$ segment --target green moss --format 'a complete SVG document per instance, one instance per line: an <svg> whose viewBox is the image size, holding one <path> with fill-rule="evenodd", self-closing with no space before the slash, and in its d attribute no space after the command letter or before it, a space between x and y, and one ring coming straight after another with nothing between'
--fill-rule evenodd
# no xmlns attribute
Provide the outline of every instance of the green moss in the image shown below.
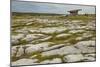
<svg viewBox="0 0 100 67"><path fill-rule="evenodd" d="M12 30L11 35L18 35L18 33L13 31Z"/></svg>
<svg viewBox="0 0 100 67"><path fill-rule="evenodd" d="M70 20L81 20L85 22L90 21L94 19L94 16L88 16L82 15L78 15L76 16L68 16L67 19Z"/></svg>
<svg viewBox="0 0 100 67"><path fill-rule="evenodd" d="M80 36L80 33L75 33L71 35L67 40L69 43L74 44L78 42L76 39L76 37Z"/></svg>
<svg viewBox="0 0 100 67"><path fill-rule="evenodd" d="M62 60L63 56L57 55L47 56L41 57L43 56L39 55L36 57L39 61L37 62L39 63L45 60L51 60L55 58L61 58Z"/></svg>
<svg viewBox="0 0 100 67"><path fill-rule="evenodd" d="M11 61L14 62L12 61L16 61L20 59L19 57L11 57Z"/></svg>

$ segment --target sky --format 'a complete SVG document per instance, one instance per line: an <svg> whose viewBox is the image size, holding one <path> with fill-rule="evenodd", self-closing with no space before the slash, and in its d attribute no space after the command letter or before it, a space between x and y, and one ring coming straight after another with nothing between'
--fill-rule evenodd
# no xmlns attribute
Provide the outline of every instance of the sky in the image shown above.
<svg viewBox="0 0 100 67"><path fill-rule="evenodd" d="M12 12L27 12L31 13L29 12L34 13L52 13L56 14L54 13L59 14L70 14L66 11L77 9L82 9L82 11L79 11L79 14L86 14L84 13L91 14L95 14L95 7L93 6L79 5L68 4L64 4L50 3L37 2L27 1L12 1L11 6L11 7Z"/></svg>

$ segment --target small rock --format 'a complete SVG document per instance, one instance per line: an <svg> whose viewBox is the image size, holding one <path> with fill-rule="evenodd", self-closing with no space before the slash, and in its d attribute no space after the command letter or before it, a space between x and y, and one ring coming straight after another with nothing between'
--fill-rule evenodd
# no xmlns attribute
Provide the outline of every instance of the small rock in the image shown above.
<svg viewBox="0 0 100 67"><path fill-rule="evenodd" d="M61 38L70 36L72 34L60 34L55 37L57 38Z"/></svg>
<svg viewBox="0 0 100 67"><path fill-rule="evenodd" d="M17 51L16 45L15 47L14 45L11 49L11 55L12 57L15 56L15 55Z"/></svg>
<svg viewBox="0 0 100 67"><path fill-rule="evenodd" d="M31 46L27 48L26 48L25 52L26 54L30 54L38 51L42 51L42 47L41 49L40 47L36 45L33 45Z"/></svg>
<svg viewBox="0 0 100 67"><path fill-rule="evenodd" d="M39 63L41 64L45 64L56 63L62 63L62 60L59 58L55 58L51 60L46 60Z"/></svg>
<svg viewBox="0 0 100 67"><path fill-rule="evenodd" d="M81 33L85 31L83 30L72 30L70 31L68 32L70 33L74 33L72 34L77 33Z"/></svg>
<svg viewBox="0 0 100 67"><path fill-rule="evenodd" d="M41 39L38 40L40 41L44 41L48 40L52 38L52 36L48 36L48 37Z"/></svg>
<svg viewBox="0 0 100 67"><path fill-rule="evenodd" d="M39 60L35 59L21 59L19 60L18 60L14 62L12 62L12 66L23 65L32 65L33 64L37 61Z"/></svg>
<svg viewBox="0 0 100 67"><path fill-rule="evenodd" d="M89 32L85 32L87 33L83 33L82 37L84 38L88 38L93 36L94 35Z"/></svg>
<svg viewBox="0 0 100 67"><path fill-rule="evenodd" d="M45 35L41 34L29 34L22 40L30 41L35 40L41 38L39 39L46 37Z"/></svg>
<svg viewBox="0 0 100 67"><path fill-rule="evenodd" d="M78 54L82 52L78 49L72 46L65 46L57 49L56 49L48 51L42 52L42 54L40 55L44 56L57 55L72 54Z"/></svg>
<svg viewBox="0 0 100 67"><path fill-rule="evenodd" d="M45 42L41 43L33 45L33 44L29 46L31 47L26 48L25 52L28 54L39 51L42 51L49 47L50 44L52 44L52 42ZM27 45L28 45L28 44L27 43Z"/></svg>
<svg viewBox="0 0 100 67"><path fill-rule="evenodd" d="M76 37L76 40L82 40L84 38L82 37Z"/></svg>
<svg viewBox="0 0 100 67"><path fill-rule="evenodd" d="M93 47L97 46L95 45L95 41L90 41L92 40L88 41L83 41L79 42L76 44L75 45L75 46L80 47L85 47L85 46L89 47L89 46Z"/></svg>
<svg viewBox="0 0 100 67"><path fill-rule="evenodd" d="M62 63L62 60L59 58L55 58L49 63Z"/></svg>
<svg viewBox="0 0 100 67"><path fill-rule="evenodd" d="M50 63L50 60L47 60L40 62L40 64L46 64Z"/></svg>
<svg viewBox="0 0 100 67"><path fill-rule="evenodd" d="M84 57L85 60L83 61L95 61L97 59L94 57Z"/></svg>
<svg viewBox="0 0 100 67"><path fill-rule="evenodd" d="M16 35L15 37L15 35L11 37L11 41L12 45L16 45L19 44L19 39L20 39L24 38L24 34L20 34Z"/></svg>
<svg viewBox="0 0 100 67"><path fill-rule="evenodd" d="M20 34L16 35L12 35L11 39L12 37L12 41L14 39L20 39L24 37L24 34Z"/></svg>
<svg viewBox="0 0 100 67"><path fill-rule="evenodd" d="M67 44L58 44L60 45L55 45L44 49L44 51L50 50L57 49L61 47L63 47Z"/></svg>
<svg viewBox="0 0 100 67"><path fill-rule="evenodd" d="M85 57L81 54L75 54L71 55L67 55L64 57L64 61L67 62L78 62L83 60L84 58Z"/></svg>
<svg viewBox="0 0 100 67"><path fill-rule="evenodd" d="M82 20L73 20L70 22L74 23L78 22L76 23L81 22L82 22Z"/></svg>
<svg viewBox="0 0 100 67"><path fill-rule="evenodd" d="M96 54L92 53L94 54L86 54L85 57L96 57Z"/></svg>
<svg viewBox="0 0 100 67"><path fill-rule="evenodd" d="M94 45L95 47L95 41L80 41L82 42L78 42L77 44L73 45L82 52L80 53L91 53L96 52L95 49Z"/></svg>
<svg viewBox="0 0 100 67"><path fill-rule="evenodd" d="M14 31L18 33L28 34L29 32L28 33L28 29L29 28L25 27L24 28L16 30Z"/></svg>
<svg viewBox="0 0 100 67"><path fill-rule="evenodd" d="M65 27L52 27L50 28L40 28L39 30L44 33L48 34L59 33L64 31L68 29Z"/></svg>
<svg viewBox="0 0 100 67"><path fill-rule="evenodd" d="M29 29L29 32L33 33L40 32L38 29Z"/></svg>
<svg viewBox="0 0 100 67"><path fill-rule="evenodd" d="M26 25L32 25L33 23L34 22L30 22L26 23Z"/></svg>
<svg viewBox="0 0 100 67"><path fill-rule="evenodd" d="M17 55L16 53L16 57L19 57L24 54L24 50L21 46L18 50Z"/></svg>
<svg viewBox="0 0 100 67"><path fill-rule="evenodd" d="M77 54L81 53L81 51L73 46L67 46L60 48L61 52L59 53L60 55L67 54Z"/></svg>
<svg viewBox="0 0 100 67"><path fill-rule="evenodd" d="M11 40L12 46L19 44L20 41L17 39L13 39Z"/></svg>

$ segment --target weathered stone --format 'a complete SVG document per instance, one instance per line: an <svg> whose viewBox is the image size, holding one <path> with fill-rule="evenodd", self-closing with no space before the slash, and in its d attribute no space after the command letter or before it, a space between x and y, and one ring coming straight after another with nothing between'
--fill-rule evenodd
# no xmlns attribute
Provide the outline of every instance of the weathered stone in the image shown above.
<svg viewBox="0 0 100 67"><path fill-rule="evenodd" d="M42 52L42 56L57 55L61 55L68 54L78 54L82 52L78 49L72 46L64 46L64 47L56 49L50 51Z"/></svg>
<svg viewBox="0 0 100 67"><path fill-rule="evenodd" d="M52 27L50 28L40 28L39 30L44 33L48 34L59 33L67 30L67 28L65 27Z"/></svg>
<svg viewBox="0 0 100 67"><path fill-rule="evenodd" d="M50 63L50 60L47 60L40 62L40 64L46 64Z"/></svg>
<svg viewBox="0 0 100 67"><path fill-rule="evenodd" d="M16 45L15 47L14 45L11 49L11 55L12 57L15 56L15 55L17 51Z"/></svg>
<svg viewBox="0 0 100 67"><path fill-rule="evenodd" d="M82 41L80 42L79 42L76 44L74 46L79 49L82 53L94 53L95 51L95 41Z"/></svg>
<svg viewBox="0 0 100 67"><path fill-rule="evenodd" d="M49 63L62 63L62 60L59 58L55 58Z"/></svg>
<svg viewBox="0 0 100 67"><path fill-rule="evenodd" d="M49 47L50 44L52 44L52 42L45 42L37 44L34 45L30 45L30 47L26 48L25 52L28 54L39 51L42 51Z"/></svg>
<svg viewBox="0 0 100 67"><path fill-rule="evenodd" d="M29 29L29 32L33 33L40 32L38 29Z"/></svg>
<svg viewBox="0 0 100 67"><path fill-rule="evenodd" d="M28 30L28 28L27 27L23 27L23 28L16 30L15 31L15 32L20 33L26 34L25 35L29 33Z"/></svg>
<svg viewBox="0 0 100 67"><path fill-rule="evenodd" d="M17 55L16 53L16 57L19 57L24 54L24 50L23 47L20 47L18 50Z"/></svg>
<svg viewBox="0 0 100 67"><path fill-rule="evenodd" d="M66 55L64 58L64 61L67 62L78 62L83 60L84 58L85 57L81 54L74 54L70 55Z"/></svg>
<svg viewBox="0 0 100 67"><path fill-rule="evenodd" d="M69 31L69 33L81 33L85 31L83 30L73 30Z"/></svg>
<svg viewBox="0 0 100 67"><path fill-rule="evenodd" d="M12 62L12 66L23 65L30 65L35 64L35 62L39 60L35 59L21 59L19 60L18 60L14 62Z"/></svg>
<svg viewBox="0 0 100 67"><path fill-rule="evenodd" d="M83 21L81 20L73 20L70 22L74 23L78 23Z"/></svg>
<svg viewBox="0 0 100 67"><path fill-rule="evenodd" d="M12 35L12 39L20 39L24 37L24 34L20 34L16 35Z"/></svg>
<svg viewBox="0 0 100 67"><path fill-rule="evenodd" d="M94 35L89 32L89 31L84 33L83 32L82 38L88 38L93 36Z"/></svg>
<svg viewBox="0 0 100 67"><path fill-rule="evenodd" d="M45 35L41 34L28 34L23 40L29 41L36 40L37 39L47 37Z"/></svg>
<svg viewBox="0 0 100 67"><path fill-rule="evenodd" d="M44 41L48 40L52 38L52 36L48 36L48 37L41 39L38 40L40 41Z"/></svg>
<svg viewBox="0 0 100 67"><path fill-rule="evenodd" d="M94 53L90 54L83 55L86 57L96 57L96 54Z"/></svg>
<svg viewBox="0 0 100 67"><path fill-rule="evenodd" d="M81 53L81 51L73 46L67 46L60 48L61 52L59 53L60 55L67 54L77 54Z"/></svg>
<svg viewBox="0 0 100 67"><path fill-rule="evenodd" d="M42 51L42 47L41 49L40 47L36 45L33 45L31 46L27 48L26 48L25 52L26 54L30 54L38 51Z"/></svg>
<svg viewBox="0 0 100 67"><path fill-rule="evenodd" d="M15 45L19 44L20 41L17 39L13 39L11 40L12 46Z"/></svg>
<svg viewBox="0 0 100 67"><path fill-rule="evenodd" d="M77 47L81 48L82 47L87 47L85 46L90 47L88 46L92 47L95 47L95 41L94 41L88 40L90 41L81 41L74 45Z"/></svg>
<svg viewBox="0 0 100 67"><path fill-rule="evenodd" d="M24 34L17 34L19 35L15 35L11 37L11 41L12 45L16 45L19 44L20 41L18 40L24 38Z"/></svg>
<svg viewBox="0 0 100 67"><path fill-rule="evenodd" d="M55 37L57 38L62 38L67 37L72 35L70 34L60 34Z"/></svg>
<svg viewBox="0 0 100 67"><path fill-rule="evenodd" d="M34 22L30 22L26 23L26 25L32 25L33 23Z"/></svg>
<svg viewBox="0 0 100 67"><path fill-rule="evenodd" d="M56 63L62 63L62 60L59 58L55 58L51 60L46 60L39 63L41 64L45 64Z"/></svg>
<svg viewBox="0 0 100 67"><path fill-rule="evenodd" d="M94 57L84 57L84 61L95 61L97 59Z"/></svg>
<svg viewBox="0 0 100 67"><path fill-rule="evenodd" d="M60 45L55 45L44 49L44 51L49 51L54 49L58 49L65 46L67 44L58 44Z"/></svg>
<svg viewBox="0 0 100 67"><path fill-rule="evenodd" d="M76 40L78 40L78 41L83 39L83 37L76 37L75 41Z"/></svg>

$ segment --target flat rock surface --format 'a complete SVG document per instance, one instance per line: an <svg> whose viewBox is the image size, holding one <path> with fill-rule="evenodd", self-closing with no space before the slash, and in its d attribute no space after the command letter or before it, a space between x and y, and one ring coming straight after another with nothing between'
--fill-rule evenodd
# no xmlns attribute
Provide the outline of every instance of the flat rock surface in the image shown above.
<svg viewBox="0 0 100 67"><path fill-rule="evenodd" d="M12 63L12 66L21 65L31 65L36 63L33 63L37 61L37 59L32 60L34 59L21 59Z"/></svg>
<svg viewBox="0 0 100 67"><path fill-rule="evenodd" d="M84 60L84 56L81 54L75 54L73 55L68 55L64 57L64 61L67 62L78 62Z"/></svg>
<svg viewBox="0 0 100 67"><path fill-rule="evenodd" d="M64 17L64 18L61 16L46 16L42 15L38 16L31 16L27 15L29 16L23 16L19 17L15 16L13 16L17 18L14 18L13 17L11 31L12 31L11 40L11 62L13 66L20 65L28 65L43 64L60 63L67 62L65 63L74 62L78 62L91 61L95 61L96 55L96 45L95 41L96 37L95 26L95 22L94 17L90 16L86 17L86 18L91 20L81 20L83 19L75 20L70 20ZM92 19L90 19L91 17ZM60 18L61 17L63 18Z"/></svg>

